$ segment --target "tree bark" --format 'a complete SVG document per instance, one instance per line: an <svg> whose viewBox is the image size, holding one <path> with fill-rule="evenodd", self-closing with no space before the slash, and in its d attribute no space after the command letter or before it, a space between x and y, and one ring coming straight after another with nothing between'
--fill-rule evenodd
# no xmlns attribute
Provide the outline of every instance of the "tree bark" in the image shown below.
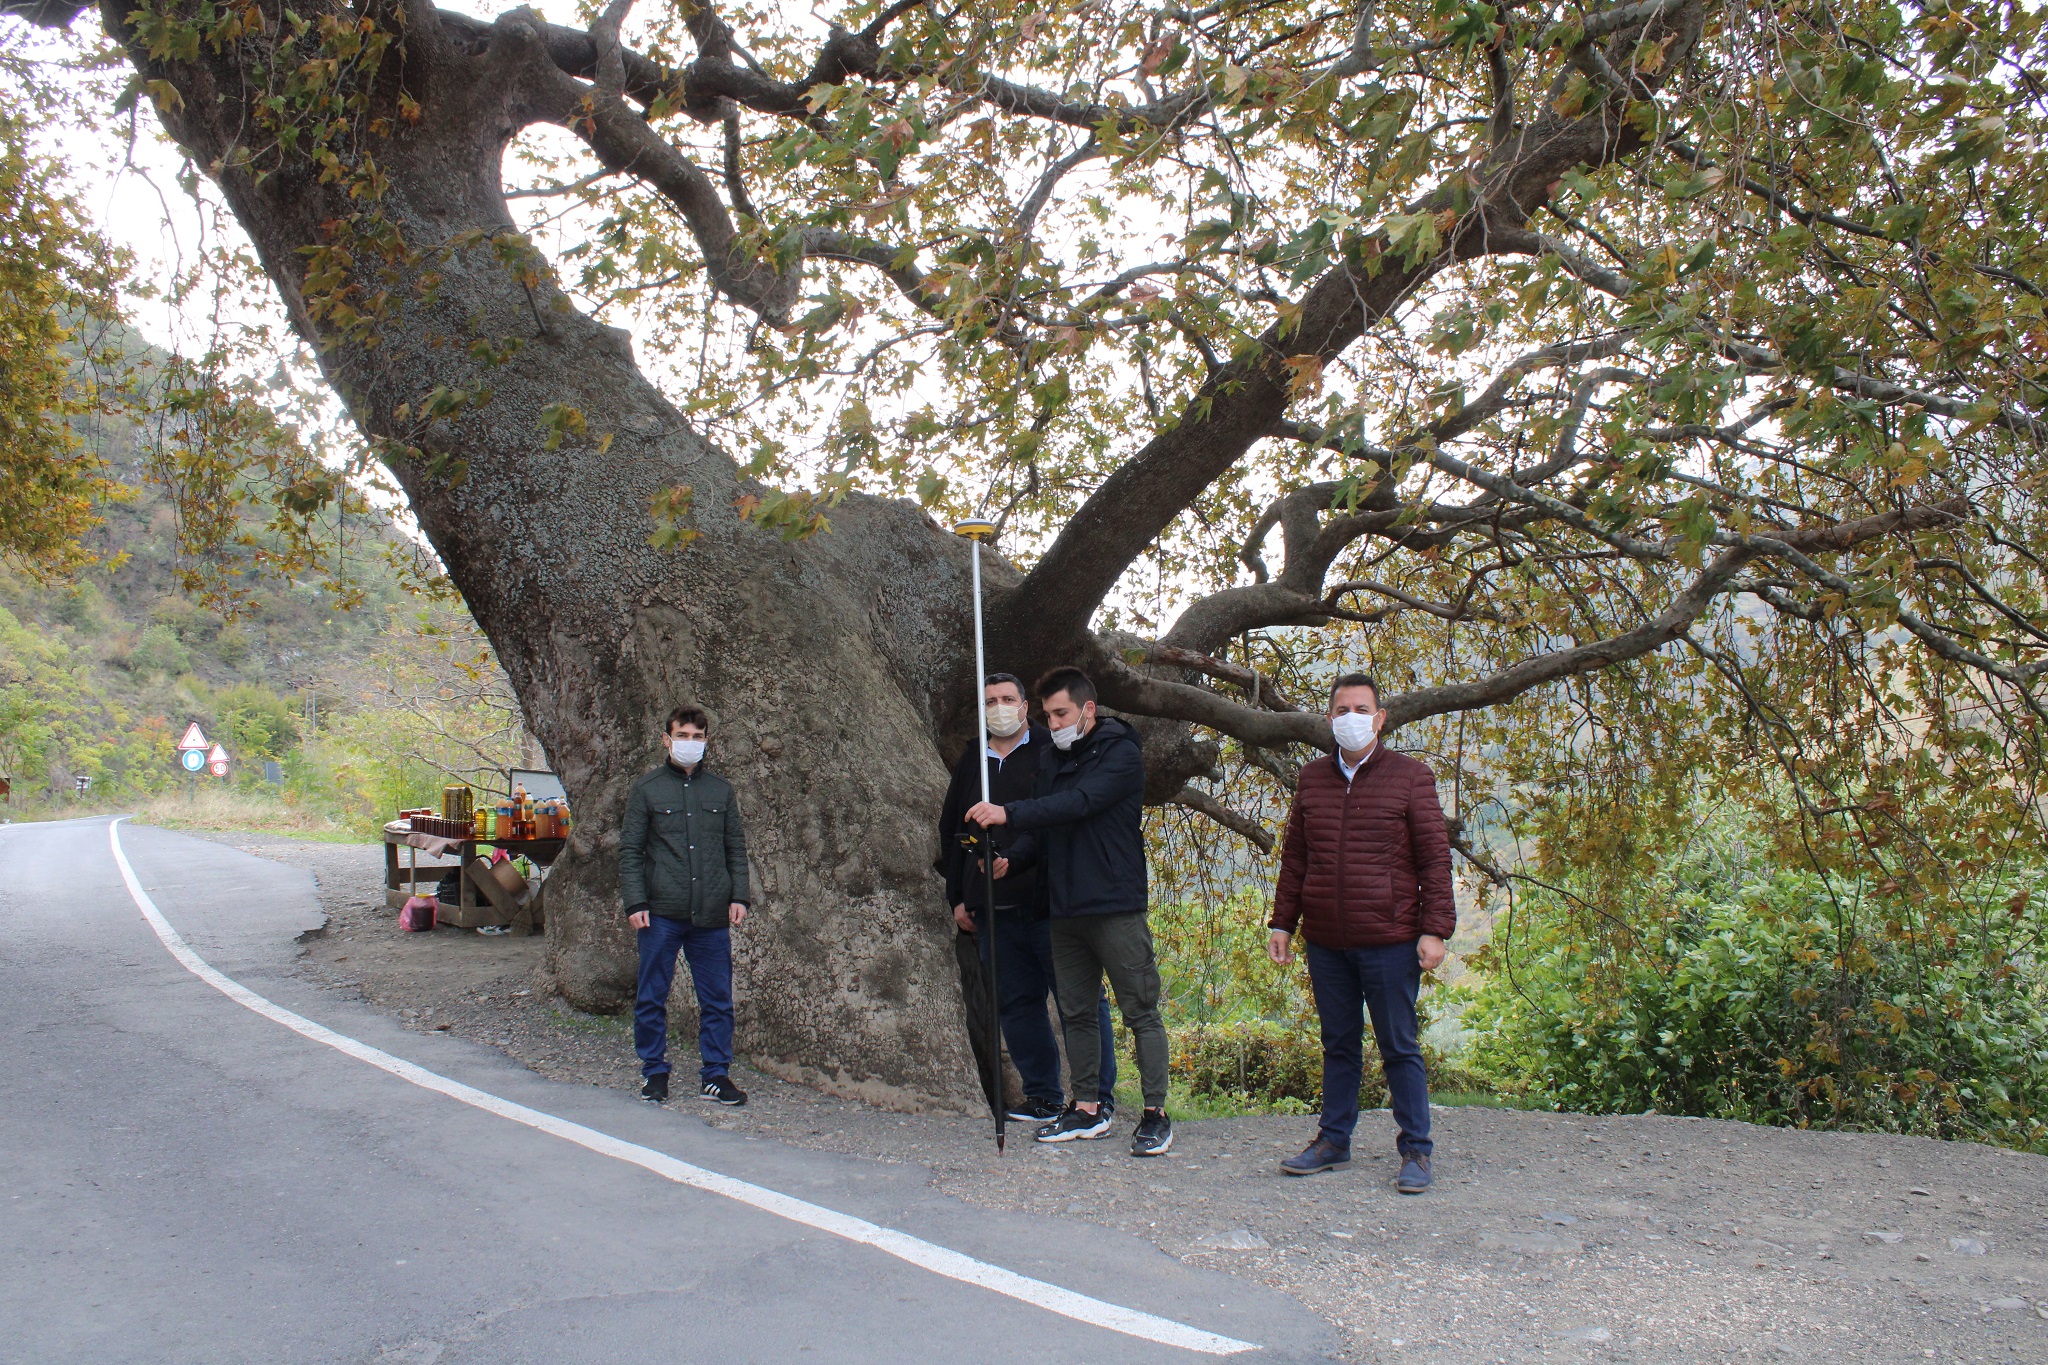
<svg viewBox="0 0 2048 1365"><path fill-rule="evenodd" d="M373 345L337 332L308 282L309 261L363 205L301 163L259 179L232 165L246 108L232 56L159 63L134 50L145 77L171 81L184 101L164 114L175 137L214 178L351 415L368 437L418 448L388 460L422 529L491 642L580 821L550 881L547 971L563 998L583 1010L616 1011L632 999L637 955L616 888L617 821L632 781L660 760L662 718L677 703L701 704L714 718L710 762L737 787L748 832L757 906L734 940L740 1052L768 1070L886 1103L973 1107L978 1096L946 913L931 865L946 763L972 719L970 608L965 547L911 504L857 497L832 512L830 531L790 544L733 510L744 489L734 461L708 443L636 368L625 336L570 308L545 274L523 281L485 246L443 251L465 233L515 233L501 190L500 157L525 117L512 79L531 35L502 22L480 56L412 28L401 78L422 116L374 148L387 187L375 207L405 245L379 254L352 240L354 286L374 279L399 301L376 326ZM674 551L651 548L651 500L682 483L694 489L694 542ZM491 397L422 432L415 413L434 387L473 388L482 381ZM546 451L544 414L561 403L587 414L590 435ZM476 337L523 342L504 364L481 369L466 347ZM106 9L109 32L127 33L125 0ZM998 562L989 571L998 586L1017 577Z"/></svg>

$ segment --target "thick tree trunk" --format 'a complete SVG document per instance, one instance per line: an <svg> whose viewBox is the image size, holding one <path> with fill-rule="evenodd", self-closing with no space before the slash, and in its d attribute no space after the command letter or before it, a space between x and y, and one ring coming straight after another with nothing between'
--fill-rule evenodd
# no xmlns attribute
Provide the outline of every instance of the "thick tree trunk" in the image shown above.
<svg viewBox="0 0 2048 1365"><path fill-rule="evenodd" d="M583 1009L615 1010L631 999L636 955L616 893L617 818L632 780L658 761L661 720L677 702L697 702L714 716L712 761L740 792L759 900L736 937L741 1054L782 1073L888 1102L972 1105L977 1092L946 916L931 865L944 774L941 737L972 722L966 548L909 504L857 498L832 513L832 530L792 545L737 516L738 473L637 370L623 335L572 310L545 278L521 280L487 245L452 247L466 233L515 232L501 192L500 154L524 119L506 92L519 44L501 30L496 50L482 55L440 49L411 32L403 85L422 105L421 119L373 146L387 188L368 206L293 163L258 182L229 159L248 124L234 52L189 63L136 63L184 95L166 122L201 165L210 167L292 314L364 433L425 452L390 460L422 528L491 641L580 818L575 840L550 882L548 968L563 997ZM357 306L376 288L394 300L369 346L336 333L307 295L309 251L337 244L335 225L369 208L389 221L404 249L347 239ZM650 549L650 500L680 483L694 488L696 541L679 551ZM492 394L457 418L422 429L416 413L433 388L473 389L483 383ZM545 451L543 416L556 403L581 410L591 435ZM475 340L522 343L505 363L485 369L468 349ZM127 0L107 7L109 31L124 32ZM461 462L433 473L435 455Z"/></svg>

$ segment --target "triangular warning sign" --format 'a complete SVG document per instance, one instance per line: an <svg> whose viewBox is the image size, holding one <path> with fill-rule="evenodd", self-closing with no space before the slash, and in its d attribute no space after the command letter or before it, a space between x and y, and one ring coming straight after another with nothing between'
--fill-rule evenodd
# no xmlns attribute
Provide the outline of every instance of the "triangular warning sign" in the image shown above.
<svg viewBox="0 0 2048 1365"><path fill-rule="evenodd" d="M200 749L207 749L210 743L196 722L191 722L177 746L179 750Z"/></svg>
<svg viewBox="0 0 2048 1365"><path fill-rule="evenodd" d="M229 761L229 756L225 748L216 742L212 747L208 757L210 763L225 763Z"/></svg>

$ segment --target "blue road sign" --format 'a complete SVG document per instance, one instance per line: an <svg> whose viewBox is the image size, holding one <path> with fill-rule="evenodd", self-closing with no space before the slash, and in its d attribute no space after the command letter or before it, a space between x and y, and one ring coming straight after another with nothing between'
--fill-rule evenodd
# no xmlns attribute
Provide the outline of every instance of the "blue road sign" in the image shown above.
<svg viewBox="0 0 2048 1365"><path fill-rule="evenodd" d="M206 752L198 749L188 749L181 752L180 759L182 766L189 772L197 773L206 765Z"/></svg>

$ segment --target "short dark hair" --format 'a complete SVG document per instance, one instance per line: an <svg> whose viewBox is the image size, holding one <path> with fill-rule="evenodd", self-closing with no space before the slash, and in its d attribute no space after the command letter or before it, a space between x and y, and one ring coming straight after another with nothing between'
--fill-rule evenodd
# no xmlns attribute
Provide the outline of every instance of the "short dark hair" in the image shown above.
<svg viewBox="0 0 2048 1365"><path fill-rule="evenodd" d="M1380 690L1374 678L1368 674L1360 672L1352 672L1339 675L1331 685L1328 701L1334 702L1335 693L1341 689L1355 687L1366 687L1373 692L1375 709L1380 703Z"/></svg>
<svg viewBox="0 0 2048 1365"><path fill-rule="evenodd" d="M1046 699L1059 692L1066 692L1077 706L1096 701L1099 697L1095 685L1081 669L1070 664L1051 669L1038 680L1035 689L1039 698Z"/></svg>
<svg viewBox="0 0 2048 1365"><path fill-rule="evenodd" d="M708 735L711 726L707 713L697 706L684 704L676 706L668 716L664 732L672 731L677 725L693 725L705 730Z"/></svg>
<svg viewBox="0 0 2048 1365"><path fill-rule="evenodd" d="M1017 675L1005 671L988 674L984 682L984 689L1005 683L1015 685L1022 699L1028 703L1032 696L1031 691Z"/></svg>

